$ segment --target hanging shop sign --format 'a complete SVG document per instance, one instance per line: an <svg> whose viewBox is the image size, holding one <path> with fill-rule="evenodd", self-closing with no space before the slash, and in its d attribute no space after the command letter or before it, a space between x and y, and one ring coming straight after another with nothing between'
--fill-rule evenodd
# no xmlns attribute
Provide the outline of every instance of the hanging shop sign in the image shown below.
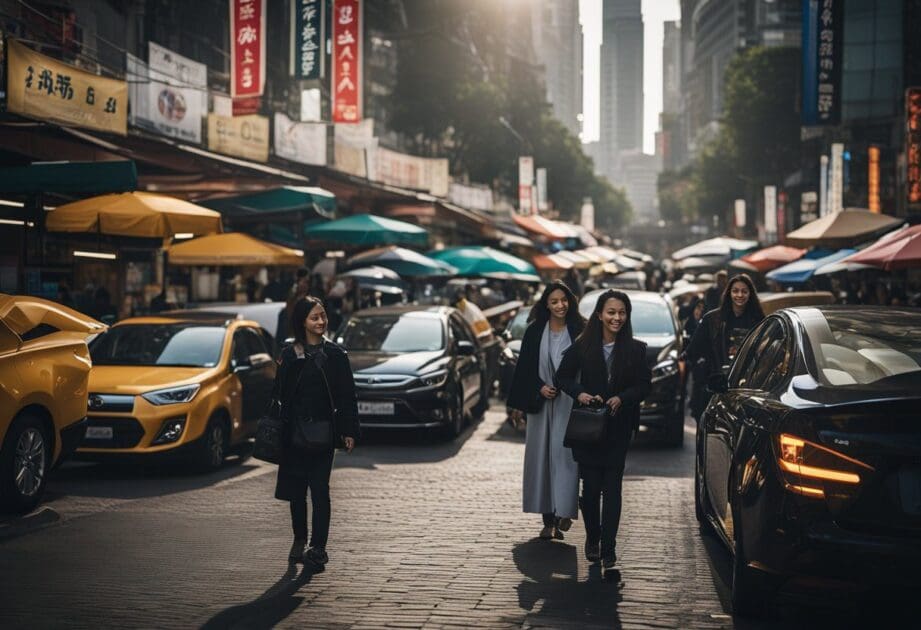
<svg viewBox="0 0 921 630"><path fill-rule="evenodd" d="M335 123L356 123L362 120L362 82L363 76L362 65L363 4L361 0L334 0L332 22L333 40L332 79L330 87L332 95L332 118Z"/></svg>
<svg viewBox="0 0 921 630"><path fill-rule="evenodd" d="M536 189L537 209L542 212L548 210L547 177L547 168L538 168L536 171Z"/></svg>
<svg viewBox="0 0 921 630"><path fill-rule="evenodd" d="M231 66L231 96L235 98L259 96L263 95L265 80L265 35L266 13L265 0L230 0Z"/></svg>
<svg viewBox="0 0 921 630"><path fill-rule="evenodd" d="M803 86L802 121L804 126L837 125L841 120L841 87L844 20L844 0L804 0L802 39Z"/></svg>
<svg viewBox="0 0 921 630"><path fill-rule="evenodd" d="M210 114L208 118L208 148L217 152L261 162L267 162L269 151L269 118L257 115L237 117L228 117L215 114Z"/></svg>
<svg viewBox="0 0 921 630"><path fill-rule="evenodd" d="M425 191L435 196L444 197L448 196L449 180L448 159L426 158L404 154L377 146L376 150L369 150L369 161L370 179L390 185Z"/></svg>
<svg viewBox="0 0 921 630"><path fill-rule="evenodd" d="M906 90L906 117L907 121L906 136L906 164L907 168L906 177L907 201L914 206L921 204L921 87L913 87Z"/></svg>
<svg viewBox="0 0 921 630"><path fill-rule="evenodd" d="M532 208L532 189L534 178L534 164L533 157L527 156L519 156L519 212L522 214L532 214L536 209Z"/></svg>
<svg viewBox="0 0 921 630"><path fill-rule="evenodd" d="M7 110L33 118L50 121L64 125L81 127L125 135L127 131L127 109L128 87L126 82L102 77L79 69L36 52L15 40L7 39L8 99Z"/></svg>
<svg viewBox="0 0 921 630"><path fill-rule="evenodd" d="M325 0L291 0L291 31L290 75L299 79L312 80L318 80L324 77L326 35L325 30Z"/></svg>
<svg viewBox="0 0 921 630"><path fill-rule="evenodd" d="M277 112L274 117L274 151L277 156L299 163L314 165L325 166L327 162L326 156L327 142L327 127L325 123L306 123L293 121L285 114Z"/></svg>
<svg viewBox="0 0 921 630"><path fill-rule="evenodd" d="M453 203L465 208L487 211L492 211L494 207L493 191L487 186L480 186L456 183L452 182L449 186L448 199Z"/></svg>

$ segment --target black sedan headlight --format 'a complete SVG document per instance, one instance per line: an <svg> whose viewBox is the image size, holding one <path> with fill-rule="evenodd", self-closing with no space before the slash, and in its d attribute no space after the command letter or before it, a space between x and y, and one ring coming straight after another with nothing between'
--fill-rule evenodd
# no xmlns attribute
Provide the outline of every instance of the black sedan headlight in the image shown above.
<svg viewBox="0 0 921 630"><path fill-rule="evenodd" d="M670 358L660 362L652 368L652 383L656 383L667 379L678 374L679 368L677 360Z"/></svg>
<svg viewBox="0 0 921 630"><path fill-rule="evenodd" d="M421 387L426 388L437 388L442 386L447 382L448 376L448 370L439 370L419 376L418 379Z"/></svg>

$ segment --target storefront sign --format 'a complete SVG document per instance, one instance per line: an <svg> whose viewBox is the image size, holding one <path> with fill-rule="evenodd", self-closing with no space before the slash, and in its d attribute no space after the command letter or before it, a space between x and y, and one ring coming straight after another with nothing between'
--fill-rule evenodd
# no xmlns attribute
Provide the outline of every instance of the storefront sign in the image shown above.
<svg viewBox="0 0 921 630"><path fill-rule="evenodd" d="M494 206L493 192L488 186L478 186L455 183L450 183L448 197L451 202L465 208L489 211L493 210Z"/></svg>
<svg viewBox="0 0 921 630"><path fill-rule="evenodd" d="M776 242L777 236L777 195L775 186L764 186L764 230L766 240L771 243Z"/></svg>
<svg viewBox="0 0 921 630"><path fill-rule="evenodd" d="M334 169L363 178L368 178L368 164L367 153L372 152L376 149L378 140L373 135L373 119L367 119L355 124L334 124Z"/></svg>
<svg viewBox="0 0 921 630"><path fill-rule="evenodd" d="M746 203L745 199L736 199L734 202L734 206L735 228L744 228L746 225Z"/></svg>
<svg viewBox="0 0 921 630"><path fill-rule="evenodd" d="M829 181L829 194L827 211L830 213L836 213L843 210L843 174L844 170L843 163L844 145L841 143L833 143L831 146L831 153Z"/></svg>
<svg viewBox="0 0 921 630"><path fill-rule="evenodd" d="M265 0L230 0L231 66L231 96L235 98L243 97L262 96L265 82Z"/></svg>
<svg viewBox="0 0 921 630"><path fill-rule="evenodd" d="M835 125L841 121L841 86L844 19L843 10L844 0L804 0L802 39L803 71L803 85L802 122L804 126Z"/></svg>
<svg viewBox="0 0 921 630"><path fill-rule="evenodd" d="M547 183L547 172L546 168L538 168L536 172L537 209L542 212L548 210Z"/></svg>
<svg viewBox="0 0 921 630"><path fill-rule="evenodd" d="M816 191L807 191L801 193L800 200L800 213L799 224L801 225L819 218L818 209L818 195Z"/></svg>
<svg viewBox="0 0 921 630"><path fill-rule="evenodd" d="M293 121L282 113L276 113L274 119L274 151L277 156L297 162L305 164L325 166L327 162L326 157L326 143L327 135L325 123L305 123Z"/></svg>
<svg viewBox="0 0 921 630"><path fill-rule="evenodd" d="M8 110L33 118L124 135L127 133L127 106L128 88L126 82L102 77L79 69L33 51L16 40L7 39L8 67Z"/></svg>
<svg viewBox="0 0 921 630"><path fill-rule="evenodd" d="M269 118L256 115L237 117L226 117L211 113L208 118L208 148L213 151L265 163L268 159L269 147Z"/></svg>
<svg viewBox="0 0 921 630"><path fill-rule="evenodd" d="M906 161L907 169L906 176L907 198L908 203L914 205L921 204L921 87L914 87L906 90L906 117L907 121L906 138Z"/></svg>
<svg viewBox="0 0 921 630"><path fill-rule="evenodd" d="M325 12L326 0L291 0L291 41L290 74L298 79L317 80L324 77L325 55Z"/></svg>
<svg viewBox="0 0 921 630"><path fill-rule="evenodd" d="M334 0L332 25L333 35L332 83L330 87L332 95L332 120L338 123L358 123L362 118L362 84L363 76L362 67L363 5L362 0Z"/></svg>
<svg viewBox="0 0 921 630"><path fill-rule="evenodd" d="M370 153L369 166L371 172L370 179L392 185L418 190L426 191L433 195L441 197L447 196L449 184L448 170L448 160L417 157L379 147Z"/></svg>
<svg viewBox="0 0 921 630"><path fill-rule="evenodd" d="M871 212L877 213L881 213L880 192L880 147L872 146L868 148L868 207Z"/></svg>
<svg viewBox="0 0 921 630"><path fill-rule="evenodd" d="M531 214L536 210L532 206L532 188L534 177L534 166L533 157L527 156L521 156L519 159L519 211L523 214Z"/></svg>
<svg viewBox="0 0 921 630"><path fill-rule="evenodd" d="M202 117L207 110L207 65L190 60L150 41L149 46L149 61L147 65L128 53L127 64L129 73L131 104L131 123L174 138L197 143L201 142Z"/></svg>

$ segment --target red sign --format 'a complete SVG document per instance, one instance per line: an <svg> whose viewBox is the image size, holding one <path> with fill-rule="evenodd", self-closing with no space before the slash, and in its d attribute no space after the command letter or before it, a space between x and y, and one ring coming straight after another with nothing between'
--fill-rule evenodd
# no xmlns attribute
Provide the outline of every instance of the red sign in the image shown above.
<svg viewBox="0 0 921 630"><path fill-rule="evenodd" d="M332 82L330 87L332 94L332 118L335 123L359 123L362 118L362 37L363 30L362 0L334 0L332 33L333 37Z"/></svg>
<svg viewBox="0 0 921 630"><path fill-rule="evenodd" d="M906 178L908 203L914 206L921 203L921 88L914 87L906 90L906 116L907 120L906 149L906 163L907 167Z"/></svg>
<svg viewBox="0 0 921 630"><path fill-rule="evenodd" d="M235 98L259 96L263 95L265 80L265 0L230 0L231 66L231 96Z"/></svg>

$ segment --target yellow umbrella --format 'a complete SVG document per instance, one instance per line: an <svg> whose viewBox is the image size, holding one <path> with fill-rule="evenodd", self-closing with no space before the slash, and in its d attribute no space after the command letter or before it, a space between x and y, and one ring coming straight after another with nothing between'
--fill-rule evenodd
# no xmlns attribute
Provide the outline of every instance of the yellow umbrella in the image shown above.
<svg viewBox="0 0 921 630"><path fill-rule="evenodd" d="M169 262L176 265L241 266L300 266L304 264L304 255L302 251L263 241L244 233L232 232L228 233L209 235L172 245L168 249Z"/></svg>
<svg viewBox="0 0 921 630"><path fill-rule="evenodd" d="M221 214L177 198L147 192L130 192L125 193L102 195L59 206L48 214L46 223L47 229L54 232L76 232L137 237L170 237L180 233L189 233L198 235L222 232Z"/></svg>

